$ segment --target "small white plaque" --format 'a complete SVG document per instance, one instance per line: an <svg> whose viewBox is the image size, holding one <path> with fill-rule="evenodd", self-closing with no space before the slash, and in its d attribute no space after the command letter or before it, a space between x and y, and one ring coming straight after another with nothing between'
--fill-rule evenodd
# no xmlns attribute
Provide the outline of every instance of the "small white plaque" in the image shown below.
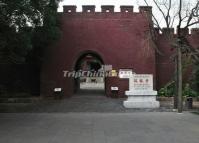
<svg viewBox="0 0 199 143"><path fill-rule="evenodd" d="M104 71L111 71L112 69L112 65L103 65Z"/></svg>
<svg viewBox="0 0 199 143"><path fill-rule="evenodd" d="M119 90L118 87L111 87L111 90L114 91L118 91Z"/></svg>
<svg viewBox="0 0 199 143"><path fill-rule="evenodd" d="M54 88L54 92L61 92L62 90L62 88Z"/></svg>
<svg viewBox="0 0 199 143"><path fill-rule="evenodd" d="M129 78L133 75L133 73L132 69L120 69L119 72L119 78L126 78L124 79Z"/></svg>

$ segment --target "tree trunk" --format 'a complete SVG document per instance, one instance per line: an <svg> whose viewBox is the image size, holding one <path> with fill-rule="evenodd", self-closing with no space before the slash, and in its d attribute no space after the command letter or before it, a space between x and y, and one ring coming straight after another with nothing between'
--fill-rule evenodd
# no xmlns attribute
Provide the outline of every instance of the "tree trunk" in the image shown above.
<svg viewBox="0 0 199 143"><path fill-rule="evenodd" d="M177 76L178 76L177 86L178 98L178 113L182 113L183 104L182 99L182 58L181 47L181 43L177 49L177 56L178 54L177 58L178 66L178 71L176 72L178 72Z"/></svg>
<svg viewBox="0 0 199 143"><path fill-rule="evenodd" d="M174 96L174 107L172 108L177 109L178 107L178 59L176 56L175 61L175 72L174 76L175 80L174 78L175 82Z"/></svg>

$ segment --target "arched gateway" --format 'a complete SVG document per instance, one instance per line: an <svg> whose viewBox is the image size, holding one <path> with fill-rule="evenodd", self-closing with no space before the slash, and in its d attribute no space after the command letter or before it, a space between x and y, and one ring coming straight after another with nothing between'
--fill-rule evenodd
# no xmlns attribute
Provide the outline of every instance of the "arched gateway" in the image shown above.
<svg viewBox="0 0 199 143"><path fill-rule="evenodd" d="M79 74L78 77L75 78L75 86L74 84L75 91L76 93L80 92L81 93L90 93L88 92L91 91L98 91L99 93L103 93L105 90L105 78L102 73L103 73L104 69L104 62L100 55L97 53L93 51L84 51L86 52L82 52L76 62L74 69L75 72ZM94 92L90 92L91 93L96 93Z"/></svg>

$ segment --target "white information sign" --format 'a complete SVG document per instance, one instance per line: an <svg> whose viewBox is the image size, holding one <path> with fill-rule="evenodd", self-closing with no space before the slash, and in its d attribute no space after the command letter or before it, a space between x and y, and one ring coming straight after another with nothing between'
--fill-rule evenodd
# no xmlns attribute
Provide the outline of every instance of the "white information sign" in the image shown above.
<svg viewBox="0 0 199 143"><path fill-rule="evenodd" d="M133 73L132 69L120 69L119 72L119 78L126 78L124 79L129 78L133 75Z"/></svg>
<svg viewBox="0 0 199 143"><path fill-rule="evenodd" d="M54 92L61 92L62 90L62 88L54 88Z"/></svg>
<svg viewBox="0 0 199 143"><path fill-rule="evenodd" d="M135 74L131 77L133 78L130 78L130 84L129 86L130 90L145 91L152 91L153 89L153 75L149 74Z"/></svg>
<svg viewBox="0 0 199 143"><path fill-rule="evenodd" d="M119 90L118 87L111 87L111 90L114 91L118 91Z"/></svg>

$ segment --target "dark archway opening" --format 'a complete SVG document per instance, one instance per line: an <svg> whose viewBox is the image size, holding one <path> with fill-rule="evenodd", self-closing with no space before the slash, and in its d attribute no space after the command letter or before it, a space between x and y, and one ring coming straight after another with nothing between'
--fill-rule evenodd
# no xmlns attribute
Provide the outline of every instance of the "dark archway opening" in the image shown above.
<svg viewBox="0 0 199 143"><path fill-rule="evenodd" d="M103 76L98 76L100 75L95 73L101 73L104 69L103 68L104 62L100 56L96 53L92 52L86 52L80 56L77 61L75 66L75 70L76 72L83 71L85 72L85 76L82 76L75 79L75 93L78 95L105 95L105 80ZM89 73L89 77L88 75Z"/></svg>

